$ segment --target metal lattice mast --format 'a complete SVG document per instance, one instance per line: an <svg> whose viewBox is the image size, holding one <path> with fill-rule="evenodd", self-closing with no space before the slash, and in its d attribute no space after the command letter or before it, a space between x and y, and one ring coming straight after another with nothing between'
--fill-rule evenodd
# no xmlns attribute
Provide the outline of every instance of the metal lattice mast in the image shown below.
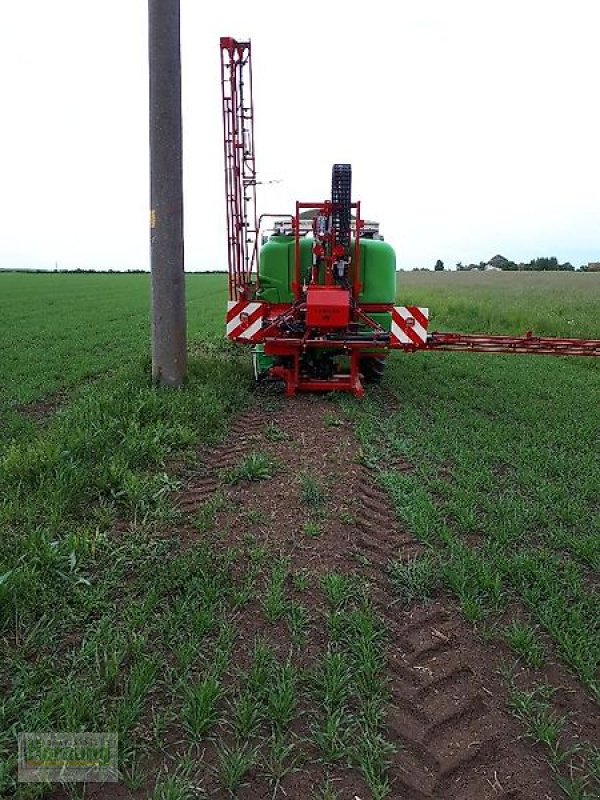
<svg viewBox="0 0 600 800"><path fill-rule="evenodd" d="M246 296L246 290L252 279L258 230L256 206L256 174L254 144L254 123L252 89L251 49L250 42L239 42L229 36L220 39L223 118L225 183L228 243L229 295L232 301Z"/></svg>

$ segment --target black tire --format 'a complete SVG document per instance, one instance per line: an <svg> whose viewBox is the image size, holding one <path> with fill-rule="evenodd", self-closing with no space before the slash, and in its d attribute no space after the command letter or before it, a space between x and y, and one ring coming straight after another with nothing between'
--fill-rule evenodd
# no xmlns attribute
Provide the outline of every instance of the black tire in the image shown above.
<svg viewBox="0 0 600 800"><path fill-rule="evenodd" d="M363 356L360 360L360 369L365 383L375 384L379 384L382 382L385 370L385 359L377 356Z"/></svg>
<svg viewBox="0 0 600 800"><path fill-rule="evenodd" d="M332 170L332 178L331 199L336 207L332 215L332 219L333 227L336 232L336 236L337 242L345 247L350 246L351 232L351 192L352 172L350 164L334 164Z"/></svg>

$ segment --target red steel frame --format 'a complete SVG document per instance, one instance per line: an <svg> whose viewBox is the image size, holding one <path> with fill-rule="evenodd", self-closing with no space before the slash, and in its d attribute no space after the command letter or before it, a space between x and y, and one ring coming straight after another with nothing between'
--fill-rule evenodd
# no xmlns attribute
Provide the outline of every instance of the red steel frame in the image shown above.
<svg viewBox="0 0 600 800"><path fill-rule="evenodd" d="M230 37L221 37L220 42L223 127L224 137L225 186L228 241L229 291L230 301L246 297L255 270L258 230L256 204L256 173L254 143L254 113L252 88L251 42L239 42Z"/></svg>
<svg viewBox="0 0 600 800"><path fill-rule="evenodd" d="M383 356L392 348L408 352L425 351L453 351L562 356L600 356L600 340L567 339L536 337L530 334L520 337L500 336L486 336L450 333L434 333L428 336L427 342L421 345L371 341L357 342L341 340L310 339L307 333L303 338L292 338L269 334L270 330L279 318L267 320L264 341L265 354L292 357L292 368L274 367L271 371L272 376L282 379L286 385L286 395L293 396L298 391L321 391L342 390L351 391L357 396L365 395L360 376L360 359L362 350L380 350ZM300 372L300 356L310 348L342 350L350 356L350 371L348 375L340 375L328 380L302 379ZM297 311L302 312L306 307L299 304Z"/></svg>
<svg viewBox="0 0 600 800"><path fill-rule="evenodd" d="M387 351L387 344L373 341L353 341L349 338L329 340L319 336L313 336L309 328L301 338L280 335L279 326L284 317L302 319L306 311L301 278L300 249L300 215L302 210L318 210L329 216L334 207L331 202L297 202L293 219L295 264L292 288L295 298L294 305L273 308L274 315L266 319L263 342L265 354L286 357L292 361L292 367L277 366L271 369L271 375L284 380L288 397L299 391L330 391L335 389L349 391L360 397L364 394L360 373L360 363L361 351L381 348ZM341 351L349 357L349 373L338 374L327 380L303 377L300 368L302 354L311 348ZM358 297L362 288L360 282L360 237L363 224L360 215L360 202L352 202L350 208L355 210L355 236L351 262L352 272L351 308L353 322L364 322L377 331L381 330L358 306ZM335 285L330 266L331 258L326 257L325 282L328 286ZM391 311L391 305L369 306L369 311L382 310ZM331 248L335 247L335 236L331 241Z"/></svg>
<svg viewBox="0 0 600 800"><path fill-rule="evenodd" d="M293 221L295 236L295 278L292 288L298 302L302 297L302 288L300 282L301 273L300 260L300 214L302 210L322 210L328 213L332 210L333 206L328 200L324 202L296 202L296 212ZM354 272L352 294L353 299L357 301L361 290L360 279L360 245L359 236L364 224L360 217L360 202L353 202L350 207L356 210L355 228L356 227L354 250L352 263L357 266ZM326 280L330 286L333 282L330 271L326 270Z"/></svg>

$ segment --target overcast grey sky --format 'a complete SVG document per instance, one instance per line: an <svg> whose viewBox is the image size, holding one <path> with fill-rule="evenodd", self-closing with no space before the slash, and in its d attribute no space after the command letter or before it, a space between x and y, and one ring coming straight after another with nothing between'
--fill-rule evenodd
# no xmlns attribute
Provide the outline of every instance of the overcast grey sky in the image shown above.
<svg viewBox="0 0 600 800"><path fill-rule="evenodd" d="M600 4L597 0L502 0L434 0L301 3L182 0L182 28L186 269L225 268L225 243L218 41L221 34L253 39L257 164L261 179L283 182L259 188L259 210L289 212L295 200L327 197L332 163L348 161L353 165L355 199L362 199L364 216L380 220L385 238L395 246L400 267L431 266L440 257L448 264L485 260L498 252L517 261L548 254L578 264L600 259L600 121L598 47ZM148 268L147 0L0 0L0 267L35 267Z"/></svg>

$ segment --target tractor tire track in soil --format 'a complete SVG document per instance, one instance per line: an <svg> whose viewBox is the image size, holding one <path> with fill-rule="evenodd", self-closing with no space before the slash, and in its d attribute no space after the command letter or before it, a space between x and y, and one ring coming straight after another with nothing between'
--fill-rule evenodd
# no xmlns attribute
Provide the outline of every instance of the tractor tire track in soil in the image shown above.
<svg viewBox="0 0 600 800"><path fill-rule="evenodd" d="M227 439L212 450L204 450L199 453L198 460L201 466L198 470L188 474L184 491L178 499L177 504L179 511L186 515L191 515L197 512L208 499L218 491L221 485L220 475L225 471L232 468L239 463L246 453L249 436L251 442L252 436L248 432L260 427L263 418L258 411L251 411L233 420ZM184 517L184 525L190 520Z"/></svg>
<svg viewBox="0 0 600 800"><path fill-rule="evenodd" d="M228 508L218 513L216 523L220 546L240 546L249 530L247 512L264 511L264 520L251 526L253 536L272 551L290 556L292 569L307 568L318 575L333 570L358 574L369 579L375 603L389 634L388 680L391 695L386 736L397 748L390 771L393 798L408 800L525 800L557 798L559 794L541 750L521 740L522 730L505 708L505 691L498 675L500 652L479 642L449 597L439 597L435 602L404 608L395 603L387 575L389 560L418 558L425 548L398 525L384 489L377 485L370 471L360 463L360 451L351 428L327 398L307 396L249 412L236 420L226 441L210 453L201 453L202 470L190 476L178 499L186 518L179 531L183 541L201 536L191 522L203 503L220 488L219 473L236 465L252 451L267 454L278 461L277 473L271 481L243 482L228 489ZM303 526L315 510L301 500L301 476L309 474L325 489L327 499L320 536L307 536ZM304 798L305 786L289 785L286 790L289 798ZM250 798L264 796L257 789L242 796ZM410 464L394 464L394 468L409 470Z"/></svg>

